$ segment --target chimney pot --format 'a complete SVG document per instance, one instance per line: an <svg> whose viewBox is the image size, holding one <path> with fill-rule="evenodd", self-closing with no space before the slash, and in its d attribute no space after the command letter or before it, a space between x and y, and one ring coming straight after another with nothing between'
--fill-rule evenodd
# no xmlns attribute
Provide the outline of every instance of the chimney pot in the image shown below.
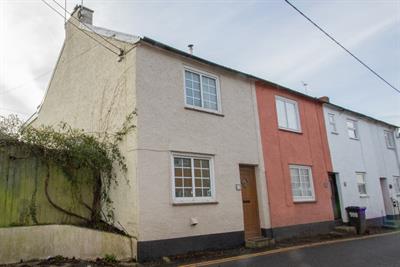
<svg viewBox="0 0 400 267"><path fill-rule="evenodd" d="M193 54L193 49L194 45L193 44L189 44L188 46L189 50L189 52L192 56Z"/></svg>
<svg viewBox="0 0 400 267"><path fill-rule="evenodd" d="M72 16L74 16L82 23L92 25L93 23L93 15L94 11L88 8L81 5L77 5L74 9Z"/></svg>

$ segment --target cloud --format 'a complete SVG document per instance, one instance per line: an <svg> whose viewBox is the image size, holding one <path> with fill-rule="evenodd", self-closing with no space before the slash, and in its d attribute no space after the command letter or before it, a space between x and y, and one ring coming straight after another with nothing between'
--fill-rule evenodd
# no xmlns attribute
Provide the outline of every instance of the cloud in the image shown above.
<svg viewBox="0 0 400 267"><path fill-rule="evenodd" d="M366 113L371 116L381 118L390 114L385 120L400 124L400 97L394 93L324 36L302 17L282 1L107 1L85 0L85 5L95 10L94 21L96 25L124 32L149 36L185 51L189 43L195 43L194 54L207 59L276 82L294 89L302 90L300 81L305 80L309 85L309 92L314 95L328 95L338 104ZM0 101L0 108L14 109L26 113L32 112L41 101L51 75L35 80L38 75L53 69L64 39L63 19L40 1L0 1ZM357 55L373 66L385 77L399 86L400 54L396 40L400 40L400 5L390 1L368 2L352 1L293 1L296 5ZM24 87L5 95L1 91L21 85ZM70 12L75 4L80 4L80 0L67 0Z"/></svg>

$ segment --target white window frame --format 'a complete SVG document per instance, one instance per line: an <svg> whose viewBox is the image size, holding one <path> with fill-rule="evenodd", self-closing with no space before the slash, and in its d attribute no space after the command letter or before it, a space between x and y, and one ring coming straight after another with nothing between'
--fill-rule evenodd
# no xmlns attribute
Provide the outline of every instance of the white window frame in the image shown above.
<svg viewBox="0 0 400 267"><path fill-rule="evenodd" d="M396 195L399 196L400 196L400 176L395 176L397 175L393 176L393 182L395 190Z"/></svg>
<svg viewBox="0 0 400 267"><path fill-rule="evenodd" d="M348 135L350 139L357 140L359 140L360 136L359 137L359 132L358 121L354 119L350 118L347 118L346 120L346 125L347 135ZM355 134L355 137L351 137L348 132L349 130L353 130ZM350 121L353 122L354 126L354 128L349 128L348 124L347 123L348 122Z"/></svg>
<svg viewBox="0 0 400 267"><path fill-rule="evenodd" d="M331 113L328 113L328 124L330 127L330 132L334 134L338 134L336 121L336 117L335 114ZM330 120L332 119L333 121Z"/></svg>
<svg viewBox="0 0 400 267"><path fill-rule="evenodd" d="M278 128L281 129L289 131L301 133L302 132L301 123L300 119L298 102L294 100L290 99L280 96L275 96L275 106L277 118ZM294 104L295 108L295 114L298 126L298 129L295 129L279 125L279 114L277 102L278 100L288 103ZM288 123L287 115L286 104L285 106L285 112L286 120Z"/></svg>
<svg viewBox="0 0 400 267"><path fill-rule="evenodd" d="M216 202L215 178L214 173L214 157L209 155L186 153L171 152L171 169L172 199L174 204L191 203L201 203ZM187 158L191 159L192 183L192 193L193 197L176 197L175 190L175 169L174 158L176 157L183 158ZM195 187L194 168L193 164L194 160L192 159L209 160L210 176L210 183L211 197L196 197L194 191Z"/></svg>
<svg viewBox="0 0 400 267"><path fill-rule="evenodd" d="M396 148L395 147L395 143L394 134L391 132L387 130L384 130L384 135L385 141L387 148L392 149ZM392 143L392 144L389 143L393 142Z"/></svg>
<svg viewBox="0 0 400 267"><path fill-rule="evenodd" d="M367 197L368 195L368 187L366 175L366 172L356 172L356 176L357 190L359 194L360 197ZM359 187L360 184L363 184L365 187L365 192L366 190L365 194L360 192ZM363 183L359 183L358 178L357 180L357 175L360 175L358 174L362 174L364 182Z"/></svg>
<svg viewBox="0 0 400 267"><path fill-rule="evenodd" d="M316 200L315 193L314 185L313 180L312 168L310 166L302 165L298 165L290 164L289 167L289 174L290 180L291 190L293 190L292 185L292 181L291 170L292 168L299 169L299 173L300 173L300 169L307 169L309 173L310 183L310 187L312 195L311 197L303 196L295 196L293 195L293 191L291 191L292 193L293 202L297 203L300 202L313 202Z"/></svg>
<svg viewBox="0 0 400 267"><path fill-rule="evenodd" d="M185 106L192 109L196 109L201 111L205 111L211 113L221 114L222 112L221 99L220 86L219 77L213 74L186 66L184 66L183 71L183 80L184 98L184 102ZM201 107L194 105L187 104L186 84L185 73L187 71L200 75L200 88L202 107ZM203 98L202 77L204 76L210 78L215 79L216 83L217 105L217 110L212 109L203 107L204 103Z"/></svg>

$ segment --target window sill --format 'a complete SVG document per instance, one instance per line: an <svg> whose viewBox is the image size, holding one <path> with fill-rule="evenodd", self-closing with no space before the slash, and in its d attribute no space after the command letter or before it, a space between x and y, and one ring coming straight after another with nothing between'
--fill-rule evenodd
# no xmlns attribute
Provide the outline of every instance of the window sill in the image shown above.
<svg viewBox="0 0 400 267"><path fill-rule="evenodd" d="M278 128L280 131L289 132L302 135L303 134L301 130L296 130L285 128L278 127Z"/></svg>
<svg viewBox="0 0 400 267"><path fill-rule="evenodd" d="M175 202L171 204L174 206L181 206L198 205L215 205L219 203L218 201L205 201L203 202Z"/></svg>
<svg viewBox="0 0 400 267"><path fill-rule="evenodd" d="M311 203L315 203L317 202L316 199L311 199L309 200L293 200L294 204Z"/></svg>
<svg viewBox="0 0 400 267"><path fill-rule="evenodd" d="M369 195L359 195L360 198L369 198Z"/></svg>
<svg viewBox="0 0 400 267"><path fill-rule="evenodd" d="M217 111L213 111L200 108L193 107L189 106L185 106L185 109L190 110L201 112L214 115L222 117L224 117L224 114L221 113Z"/></svg>

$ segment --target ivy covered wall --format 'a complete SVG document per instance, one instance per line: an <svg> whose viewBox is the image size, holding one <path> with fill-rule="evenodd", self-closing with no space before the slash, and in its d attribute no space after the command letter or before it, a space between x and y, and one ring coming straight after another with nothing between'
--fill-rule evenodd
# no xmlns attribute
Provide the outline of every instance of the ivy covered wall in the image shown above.
<svg viewBox="0 0 400 267"><path fill-rule="evenodd" d="M68 171L68 174L61 168L53 164L48 165L33 155L25 152L23 148L15 145L0 145L0 227L24 225L51 224L83 224L82 220L76 217L72 217L64 212L57 209L49 202L48 195L54 203L66 210L86 218L90 218L91 213L89 209L93 201L93 186L90 172L83 169ZM46 177L49 175L47 190L48 197L46 194ZM70 179L72 175L75 179Z"/></svg>

